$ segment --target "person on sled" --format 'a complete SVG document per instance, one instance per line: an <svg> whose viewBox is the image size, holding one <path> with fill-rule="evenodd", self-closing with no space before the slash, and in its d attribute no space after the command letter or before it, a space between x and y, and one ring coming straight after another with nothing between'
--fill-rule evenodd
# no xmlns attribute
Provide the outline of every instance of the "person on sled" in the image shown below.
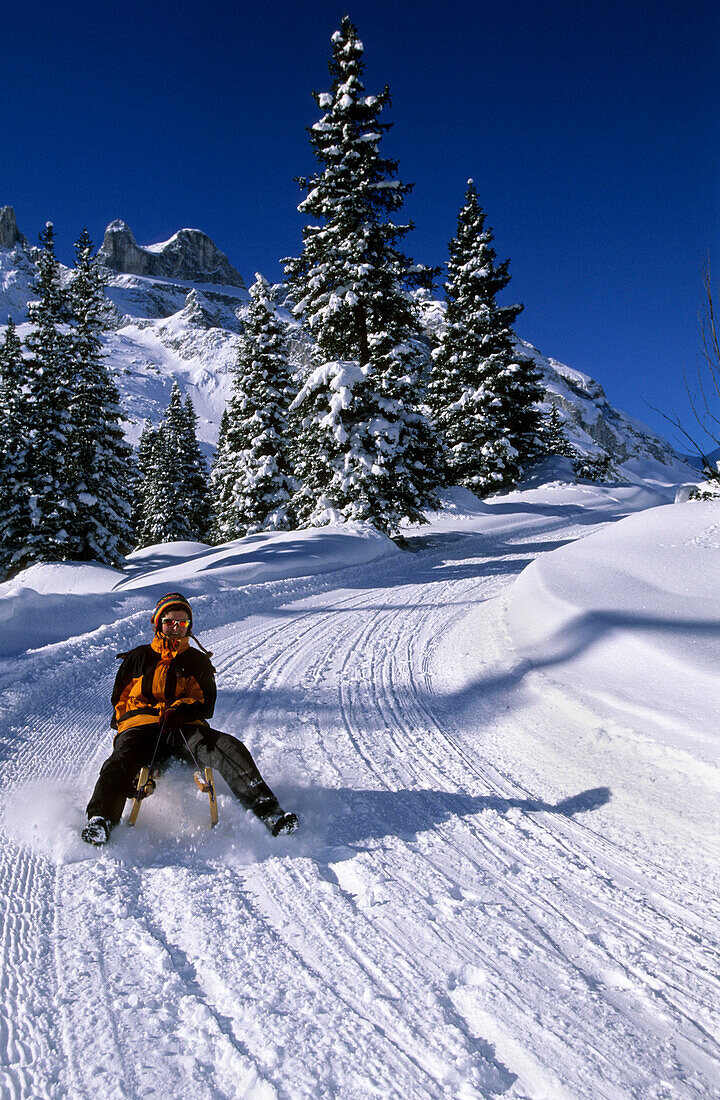
<svg viewBox="0 0 720 1100"><path fill-rule="evenodd" d="M103 764L87 809L87 823L80 834L86 842L98 845L107 842L112 828L120 822L126 799L132 797L134 781L143 766L160 765L175 757L217 770L240 802L257 816L274 836L294 831L299 823L295 814L285 812L262 777L247 747L232 735L212 729L207 722L213 714L216 697L215 671L210 661L210 655L192 634L192 613L189 602L181 593L169 593L158 601L151 620L156 632L152 641L119 655L122 660L112 693L114 739L112 753ZM190 636L200 648L190 648Z"/></svg>

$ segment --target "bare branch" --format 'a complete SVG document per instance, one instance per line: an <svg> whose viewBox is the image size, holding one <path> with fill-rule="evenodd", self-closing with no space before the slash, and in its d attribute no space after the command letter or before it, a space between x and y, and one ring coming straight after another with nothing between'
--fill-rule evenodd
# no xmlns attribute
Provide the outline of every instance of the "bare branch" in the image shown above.
<svg viewBox="0 0 720 1100"><path fill-rule="evenodd" d="M716 316L716 296L714 292L709 258L701 265L701 277L703 297L699 320L700 356L697 362L697 393L692 392L685 370L683 374L686 393L693 417L705 435L720 449L720 324ZM700 459L706 476L720 481L720 471L710 463L706 447L701 446L675 413L670 416L660 410L654 409L676 429Z"/></svg>
<svg viewBox="0 0 720 1100"><path fill-rule="evenodd" d="M714 436L712 431L707 427L706 423L698 412L695 404L696 400L695 396L691 392L687 380L686 374L684 372L684 383L690 406L696 420L707 434L720 446L720 441ZM706 416L716 424L720 425L720 420L711 412L704 386L699 364L698 365L698 377L699 395L705 410Z"/></svg>
<svg viewBox="0 0 720 1100"><path fill-rule="evenodd" d="M696 440L687 430L678 416L674 413L670 415L646 401L645 404L671 425L690 446L693 452L699 457L702 462L704 472L717 473L712 466L708 456L700 445Z"/></svg>
<svg viewBox="0 0 720 1100"><path fill-rule="evenodd" d="M702 268L703 300L703 312L700 323L701 343L702 354L710 369L710 374L716 391L720 396L720 335L716 321L714 299L709 259L704 264Z"/></svg>

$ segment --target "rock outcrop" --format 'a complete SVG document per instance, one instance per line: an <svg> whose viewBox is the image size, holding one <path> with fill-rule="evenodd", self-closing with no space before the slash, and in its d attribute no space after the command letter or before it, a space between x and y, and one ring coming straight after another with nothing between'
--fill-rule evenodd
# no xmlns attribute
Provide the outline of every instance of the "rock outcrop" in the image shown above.
<svg viewBox="0 0 720 1100"><path fill-rule="evenodd" d="M0 207L0 248L11 249L19 244L23 248L28 249L28 242L24 235L19 232L15 217L14 209L9 206Z"/></svg>
<svg viewBox="0 0 720 1100"><path fill-rule="evenodd" d="M160 278L177 279L199 283L211 283L229 286L244 287L242 276L230 263L227 257L206 234L194 229L182 229L168 241L161 244L145 247L138 246L132 232L125 222L116 219L107 227L99 257L108 268L119 273Z"/></svg>
<svg viewBox="0 0 720 1100"><path fill-rule="evenodd" d="M608 400L601 385L595 380L551 358L547 358L531 345L519 339L518 344L521 351L532 358L541 373L547 409L553 403L560 413L565 434L577 451L594 458L598 452L606 452L617 465L636 459L649 458L666 465L676 463L679 457L670 444L642 424L613 407Z"/></svg>

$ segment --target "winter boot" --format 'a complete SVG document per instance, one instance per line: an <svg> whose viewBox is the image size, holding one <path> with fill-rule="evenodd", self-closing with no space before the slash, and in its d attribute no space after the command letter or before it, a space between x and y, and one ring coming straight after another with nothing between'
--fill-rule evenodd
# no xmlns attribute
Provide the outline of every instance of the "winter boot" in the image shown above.
<svg viewBox="0 0 720 1100"><path fill-rule="evenodd" d="M87 823L81 833L82 839L86 842L97 846L105 844L108 841L111 829L111 823L105 818L101 816L94 816L89 818Z"/></svg>
<svg viewBox="0 0 720 1100"><path fill-rule="evenodd" d="M291 834L297 830L299 823L297 815L291 812L282 812L275 822L272 826L270 831L274 837L284 834Z"/></svg>
<svg viewBox="0 0 720 1100"><path fill-rule="evenodd" d="M252 808L256 815L263 823L273 836L277 836L281 834L294 832L298 826L298 820L296 814L283 811L275 799L267 799L255 804Z"/></svg>

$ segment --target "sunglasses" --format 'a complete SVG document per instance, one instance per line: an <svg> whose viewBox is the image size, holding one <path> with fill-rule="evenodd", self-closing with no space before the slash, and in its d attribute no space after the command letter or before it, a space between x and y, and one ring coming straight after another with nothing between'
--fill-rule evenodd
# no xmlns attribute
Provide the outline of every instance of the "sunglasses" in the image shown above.
<svg viewBox="0 0 720 1100"><path fill-rule="evenodd" d="M163 618L161 621L163 626L176 626L185 627L189 626L190 621L189 619L185 619Z"/></svg>

